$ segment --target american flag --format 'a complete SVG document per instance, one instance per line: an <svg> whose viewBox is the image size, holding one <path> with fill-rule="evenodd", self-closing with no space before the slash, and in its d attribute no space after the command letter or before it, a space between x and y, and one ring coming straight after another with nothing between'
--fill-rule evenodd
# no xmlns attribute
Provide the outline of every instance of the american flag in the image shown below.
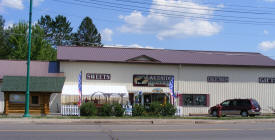
<svg viewBox="0 0 275 140"><path fill-rule="evenodd" d="M79 74L78 81L78 85L79 97L78 106L82 105L81 104L82 96L82 70Z"/></svg>
<svg viewBox="0 0 275 140"><path fill-rule="evenodd" d="M170 91L171 92L173 97L177 97L176 96L174 92L174 77L172 77L169 83L169 87Z"/></svg>

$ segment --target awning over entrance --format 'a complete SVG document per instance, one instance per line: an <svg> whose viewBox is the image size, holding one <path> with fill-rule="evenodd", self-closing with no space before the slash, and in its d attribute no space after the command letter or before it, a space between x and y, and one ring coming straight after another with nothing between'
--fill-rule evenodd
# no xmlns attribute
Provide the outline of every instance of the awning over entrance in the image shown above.
<svg viewBox="0 0 275 140"><path fill-rule="evenodd" d="M106 95L116 96L121 97L119 96L128 97L128 92L125 86L106 86L88 85L82 85L82 95L94 96L95 95ZM63 86L62 95L79 95L78 86L79 85L65 85Z"/></svg>

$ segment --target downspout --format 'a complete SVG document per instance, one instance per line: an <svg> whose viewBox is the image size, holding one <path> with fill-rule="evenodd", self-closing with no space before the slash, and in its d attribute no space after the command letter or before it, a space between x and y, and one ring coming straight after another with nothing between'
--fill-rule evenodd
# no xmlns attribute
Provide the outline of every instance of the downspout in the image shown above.
<svg viewBox="0 0 275 140"><path fill-rule="evenodd" d="M180 74L182 68L181 64L179 64L178 68L178 72L177 76L178 74L177 81L177 95L179 95L179 91L180 87L179 89L180 85L180 81L181 75L180 77L181 72ZM178 115L181 116L182 115L180 109L181 111L180 106L180 98L179 100L180 96L178 96L177 99L177 107Z"/></svg>
<svg viewBox="0 0 275 140"><path fill-rule="evenodd" d="M177 76L178 74L177 80L178 78L177 83L177 94L179 92L179 88L180 80L180 75L181 65L180 63L178 68L178 72Z"/></svg>

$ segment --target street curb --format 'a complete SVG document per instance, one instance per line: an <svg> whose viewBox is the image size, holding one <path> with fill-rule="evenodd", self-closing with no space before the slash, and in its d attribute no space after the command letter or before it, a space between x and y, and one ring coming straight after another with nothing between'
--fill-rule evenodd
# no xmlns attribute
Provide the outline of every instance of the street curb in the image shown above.
<svg viewBox="0 0 275 140"><path fill-rule="evenodd" d="M185 119L43 119L23 118L1 118L0 120L0 124L50 124L48 125L52 124L73 125L175 125L196 124L231 124L250 123L275 123L275 119L255 119L235 120L205 120Z"/></svg>

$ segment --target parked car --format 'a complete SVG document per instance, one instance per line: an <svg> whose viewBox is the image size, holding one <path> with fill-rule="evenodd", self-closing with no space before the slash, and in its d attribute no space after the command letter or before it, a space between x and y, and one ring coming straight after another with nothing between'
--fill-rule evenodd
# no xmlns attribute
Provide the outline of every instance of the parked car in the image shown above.
<svg viewBox="0 0 275 140"><path fill-rule="evenodd" d="M261 108L257 101L254 99L229 99L231 100L226 100L220 104L217 105L210 108L208 112L209 112L209 114L213 116L217 116L220 114L218 114L219 109L221 110L221 114L222 116L231 115L240 115L244 117L251 116L260 115L261 113Z"/></svg>

